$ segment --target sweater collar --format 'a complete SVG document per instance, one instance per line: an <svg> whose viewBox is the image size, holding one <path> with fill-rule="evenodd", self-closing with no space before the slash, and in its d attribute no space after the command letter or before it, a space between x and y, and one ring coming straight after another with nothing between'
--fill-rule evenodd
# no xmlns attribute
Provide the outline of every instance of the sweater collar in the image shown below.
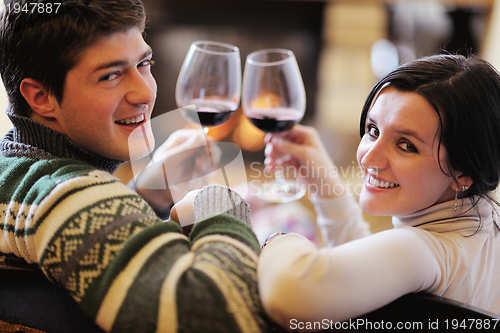
<svg viewBox="0 0 500 333"><path fill-rule="evenodd" d="M393 216L392 221L394 227L407 226L420 227L426 230L433 231L474 230L478 227L491 225L493 221L498 219L498 211L489 200L479 197L467 197L458 199L458 209L455 211L453 207L455 201L449 201L437 204L416 212L410 214L398 216Z"/></svg>
<svg viewBox="0 0 500 333"><path fill-rule="evenodd" d="M1 155L9 157L27 157L39 159L45 159L68 158L80 161L110 173L114 173L120 164L124 162L119 160L109 159L93 153L78 146L66 135L50 128L27 117L14 115L9 107L6 112L14 127L4 135L0 144Z"/></svg>

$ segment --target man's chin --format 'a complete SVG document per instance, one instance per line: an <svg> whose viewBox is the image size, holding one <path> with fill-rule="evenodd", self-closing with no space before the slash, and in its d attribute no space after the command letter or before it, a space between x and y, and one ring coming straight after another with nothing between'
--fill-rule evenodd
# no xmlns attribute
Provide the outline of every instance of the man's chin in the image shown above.
<svg viewBox="0 0 500 333"><path fill-rule="evenodd" d="M154 149L155 145L155 140L150 126L141 125L137 128L130 134L128 138L128 142L129 160L137 160L142 158L152 153Z"/></svg>
<svg viewBox="0 0 500 333"><path fill-rule="evenodd" d="M141 159L148 155L149 155L153 152L154 148L154 139L153 139L149 142L151 142L151 146L145 146L144 144L130 145L129 143L129 154L128 159L132 161Z"/></svg>

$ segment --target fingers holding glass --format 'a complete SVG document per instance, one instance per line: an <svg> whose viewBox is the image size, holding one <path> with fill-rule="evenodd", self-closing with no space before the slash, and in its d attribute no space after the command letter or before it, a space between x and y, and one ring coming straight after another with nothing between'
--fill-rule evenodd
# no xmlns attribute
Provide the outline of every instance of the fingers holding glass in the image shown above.
<svg viewBox="0 0 500 333"><path fill-rule="evenodd" d="M292 51L284 49L266 49L254 52L248 55L246 59L243 81L242 104L245 115L254 126L267 133L285 133L301 120L305 111L305 91L298 64ZM274 168L276 181L263 184L259 196L264 200L271 202L287 202L299 199L305 194L305 189L296 181L286 180L283 176L280 168Z"/></svg>

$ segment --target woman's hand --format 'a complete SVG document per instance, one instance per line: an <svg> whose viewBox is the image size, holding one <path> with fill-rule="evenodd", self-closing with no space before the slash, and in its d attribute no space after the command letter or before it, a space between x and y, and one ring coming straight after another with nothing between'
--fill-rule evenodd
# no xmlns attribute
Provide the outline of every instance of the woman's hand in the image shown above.
<svg viewBox="0 0 500 333"><path fill-rule="evenodd" d="M345 190L343 183L338 175L338 171L328 154L322 142L316 129L308 126L299 125L295 125L292 129L281 134L267 135L266 138L267 143L265 151L266 158L265 162L266 166L266 171L270 172L274 171L277 167L294 167L298 177L310 185L309 187L312 193L320 197L333 197L343 194Z"/></svg>

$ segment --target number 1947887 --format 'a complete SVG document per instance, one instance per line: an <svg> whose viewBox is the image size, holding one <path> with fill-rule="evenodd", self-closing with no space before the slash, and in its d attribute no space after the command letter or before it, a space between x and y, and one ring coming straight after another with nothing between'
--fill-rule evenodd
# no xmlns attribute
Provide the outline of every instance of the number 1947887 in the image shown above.
<svg viewBox="0 0 500 333"><path fill-rule="evenodd" d="M497 324L499 323L500 319L495 318L493 319L474 319L468 318L470 319L460 319L462 320L457 319L447 320L449 319L444 320L446 329L465 329L469 330L473 329L492 330L497 330Z"/></svg>
<svg viewBox="0 0 500 333"><path fill-rule="evenodd" d="M46 3L31 3L22 5L18 3L12 3L14 4L9 3L5 6L7 11L16 13L22 13L20 12L29 13L40 13L38 14L47 13L47 14L54 13L58 13L61 3L52 3L48 2Z"/></svg>

